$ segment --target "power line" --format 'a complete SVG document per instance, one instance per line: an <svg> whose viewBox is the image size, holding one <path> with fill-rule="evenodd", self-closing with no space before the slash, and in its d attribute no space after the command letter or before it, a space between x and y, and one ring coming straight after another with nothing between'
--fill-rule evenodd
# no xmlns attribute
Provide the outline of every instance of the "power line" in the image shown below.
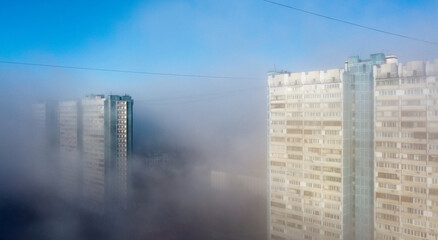
<svg viewBox="0 0 438 240"><path fill-rule="evenodd" d="M430 44L438 46L438 42L429 41L422 39L417 38L388 31L371 27L344 20L337 18L332 17L309 11L280 3L268 0L261 0L263 1L272 4L290 9L308 14L331 20L358 27L361 28L378 32L386 34L403 38L411 40Z"/></svg>
<svg viewBox="0 0 438 240"><path fill-rule="evenodd" d="M41 67L62 68L78 70L104 71L107 72L130 73L136 74L157 75L167 76L184 77L206 78L225 79L258 79L258 78L226 76L204 75L183 74L167 73L150 72L138 71L124 70L103 68L81 67L61 65L44 64L36 63L21 62L9 61L0 60L0 63L9 64ZM243 92L248 90L266 88L265 86L256 86L254 87L237 89L228 91L222 91L214 93L196 95L192 95L180 96L172 98L161 98L140 100L136 100L136 102L141 102L156 103L160 105L165 104L174 104L176 100L183 100L177 104L183 104L210 100L224 97L229 96Z"/></svg>
<svg viewBox="0 0 438 240"><path fill-rule="evenodd" d="M253 77L247 77L225 76L209 75L187 74L170 73L158 72L136 71L132 70L126 70L116 69L102 68L86 67L82 67L62 65L35 63L24 62L10 61L0 60L0 63L7 64L19 65L30 66L43 67L58 68L78 70L98 71L107 72L127 73L134 74L152 75L161 76L185 77L199 78L222 79L260 79Z"/></svg>

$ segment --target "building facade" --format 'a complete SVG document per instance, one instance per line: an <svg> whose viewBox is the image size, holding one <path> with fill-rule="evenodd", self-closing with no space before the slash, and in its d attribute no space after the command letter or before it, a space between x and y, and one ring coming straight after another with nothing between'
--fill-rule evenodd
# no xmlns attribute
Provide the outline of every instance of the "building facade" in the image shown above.
<svg viewBox="0 0 438 240"><path fill-rule="evenodd" d="M268 159L269 199L269 239L382 239L386 240L417 239L438 239L438 60L430 62L417 61L400 64L395 56L386 56L382 54L372 54L369 60L362 60L357 57L351 57L346 61L345 70L302 73L275 73L269 75L269 154Z"/></svg>
<svg viewBox="0 0 438 240"><path fill-rule="evenodd" d="M74 202L80 200L82 181L82 163L81 158L82 148L81 113L80 106L78 101L59 101L57 106L59 133L59 159L58 163L60 180L59 182L60 186L59 187L61 195L67 200Z"/></svg>
<svg viewBox="0 0 438 240"><path fill-rule="evenodd" d="M133 101L130 96L123 96L109 95L105 101L104 129L105 141L105 162L107 170L108 178L107 185L109 190L108 195L109 200L112 204L116 204L123 208L127 208L128 201L129 171L129 159L132 154L132 148L133 134L132 130L133 122L132 113Z"/></svg>
<svg viewBox="0 0 438 240"><path fill-rule="evenodd" d="M82 112L83 140L83 151L82 155L83 165L83 188L84 206L94 211L103 213L105 209L106 194L108 190L105 183L106 177L106 167L108 167L105 161L105 130L104 126L105 120L105 105L104 107L105 99L103 95L90 95L80 101Z"/></svg>
<svg viewBox="0 0 438 240"><path fill-rule="evenodd" d="M63 198L71 202L82 202L85 207L97 213L102 213L112 209L128 208L129 164L132 153L133 129L133 99L127 95L123 96L113 95L90 95L80 100L62 101L56 102L52 101L35 104L34 109L37 143L42 146L37 146L41 151L44 157L49 153L59 177L58 186L59 192Z"/></svg>
<svg viewBox="0 0 438 240"><path fill-rule="evenodd" d="M83 136L83 193L85 206L94 211L100 212L104 212L106 206L111 206L116 205L125 209L128 203L129 169L129 160L132 154L132 115L133 101L130 96L122 96L110 95L106 98L102 95L90 95L81 101Z"/></svg>
<svg viewBox="0 0 438 240"><path fill-rule="evenodd" d="M47 101L40 101L37 103L33 104L33 118L35 125L33 134L35 139L35 146L38 156L42 158L49 164L54 164L54 157L58 154L59 140L59 130L56 103L57 102L49 100Z"/></svg>
<svg viewBox="0 0 438 240"><path fill-rule="evenodd" d="M343 69L332 69L332 70L303 73L277 73L269 75L269 157L268 177L269 181L269 223L270 239L353 239L353 218L354 210L352 148L352 98L351 83L343 80Z"/></svg>
<svg viewBox="0 0 438 240"><path fill-rule="evenodd" d="M385 64L375 67L375 176L375 238L392 240L401 239L438 239L438 98L438 60L431 62L418 61L399 64L395 57L389 57Z"/></svg>

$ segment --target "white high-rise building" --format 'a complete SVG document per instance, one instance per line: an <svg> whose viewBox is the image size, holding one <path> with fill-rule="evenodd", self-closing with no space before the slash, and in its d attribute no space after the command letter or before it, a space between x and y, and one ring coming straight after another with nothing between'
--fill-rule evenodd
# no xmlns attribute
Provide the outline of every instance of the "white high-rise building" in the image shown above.
<svg viewBox="0 0 438 240"><path fill-rule="evenodd" d="M375 151L375 202L374 206L375 216L375 238L391 240L438 239L438 60L429 62L419 61L408 62L404 64L398 63L397 57L387 57L386 63L375 67L375 139L374 143Z"/></svg>
<svg viewBox="0 0 438 240"><path fill-rule="evenodd" d="M343 70L334 70L299 73L280 72L269 75L269 139L268 174L270 195L269 214L270 239L376 239L391 240L438 239L438 60L426 62L416 61L401 64L395 56L386 56L382 54L372 54L370 59L362 60L357 57L349 57Z"/></svg>
<svg viewBox="0 0 438 240"><path fill-rule="evenodd" d="M351 130L352 118L351 84L343 80L343 70L339 69L298 73L275 73L269 75L269 159L268 174L270 195L269 212L269 223L270 239L353 239L353 175Z"/></svg>

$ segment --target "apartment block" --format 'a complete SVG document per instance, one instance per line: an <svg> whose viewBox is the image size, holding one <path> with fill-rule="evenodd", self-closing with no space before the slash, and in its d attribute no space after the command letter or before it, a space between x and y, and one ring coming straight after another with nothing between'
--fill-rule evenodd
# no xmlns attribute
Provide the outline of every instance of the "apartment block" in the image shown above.
<svg viewBox="0 0 438 240"><path fill-rule="evenodd" d="M400 64L396 57L388 57L385 64L374 67L375 75L375 140L374 144L375 148L375 235L376 239L394 240L399 239L409 240L414 239L438 239L438 97L438 60L431 62L416 61Z"/></svg>
<svg viewBox="0 0 438 240"><path fill-rule="evenodd" d="M83 137L82 139L83 143L82 153L83 159L83 193L85 206L94 211L101 212L105 212L105 207L116 205L126 209L128 202L128 191L129 159L132 153L132 113L133 101L130 96L122 96L110 95L106 98L102 95L90 95L86 98L81 100Z"/></svg>
<svg viewBox="0 0 438 240"><path fill-rule="evenodd" d="M58 163L59 177L59 187L61 195L67 200L75 202L80 199L82 184L82 162L81 158L82 142L82 131L80 106L78 101L60 101L57 105L57 110L59 125L59 159Z"/></svg>
<svg viewBox="0 0 438 240"><path fill-rule="evenodd" d="M37 151L37 154L47 162L47 164L54 164L53 159L58 153L58 140L59 142L58 133L58 121L56 107L56 102L48 100L49 101L40 101L32 105L33 113L33 122L35 123L33 135L35 139L35 147Z"/></svg>
<svg viewBox="0 0 438 240"><path fill-rule="evenodd" d="M283 72L279 73L270 73L268 78L269 90L269 129L268 150L269 207L269 239L353 239L354 190L353 185L353 137L353 102L352 85L349 78L344 80L344 69L332 69L331 70L296 73Z"/></svg>
<svg viewBox="0 0 438 240"><path fill-rule="evenodd" d="M34 105L34 116L36 124L36 148L40 150L42 157L50 159L54 169L57 173L57 184L61 197L70 202L81 202L86 208L98 213L103 213L113 209L128 208L129 164L132 153L133 129L133 99L127 95L122 96L114 95L89 95L81 100L55 101L40 102Z"/></svg>
<svg viewBox="0 0 438 240"><path fill-rule="evenodd" d="M109 176L107 184L110 192L108 194L110 203L126 208L128 203L129 169L129 159L132 153L133 131L132 133L133 120L132 115L133 99L129 96L123 96L109 95L105 101L105 120L104 124L105 130L105 161L109 170L107 172Z"/></svg>
<svg viewBox="0 0 438 240"><path fill-rule="evenodd" d="M103 95L91 95L81 100L82 115L83 137L83 193L85 206L91 210L103 213L105 205L105 156L105 130L104 126L105 120L105 111L104 107L105 99Z"/></svg>
<svg viewBox="0 0 438 240"><path fill-rule="evenodd" d="M364 60L352 56L346 61L344 70L334 70L299 73L269 73L269 154L268 159L269 199L269 227L271 239L382 239L387 240L438 239L438 61L415 61L404 64L399 63L397 57L380 54L372 54L369 59Z"/></svg>

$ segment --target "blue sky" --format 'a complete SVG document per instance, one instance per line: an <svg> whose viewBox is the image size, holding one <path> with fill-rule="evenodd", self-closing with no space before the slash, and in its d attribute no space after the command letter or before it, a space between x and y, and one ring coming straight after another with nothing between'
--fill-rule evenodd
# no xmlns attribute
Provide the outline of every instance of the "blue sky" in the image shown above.
<svg viewBox="0 0 438 240"><path fill-rule="evenodd" d="M8 73L7 79L25 79L32 74L32 83L40 79L40 84L49 83L53 86L52 92L58 92L57 85L62 90L86 86L86 90L102 90L107 92L113 89L131 92L141 89L155 89L144 93L152 96L175 95L199 91L204 87L208 90L219 88L233 88L250 84L257 85L264 84L266 72L274 68L292 71L304 71L340 67L346 58L351 55L366 57L371 53L382 52L398 55L402 61L438 58L438 47L382 34L319 18L269 4L260 0L247 0L133 1L18 1L5 2L0 9L0 59L5 60L67 65L125 69L146 71L254 77L261 79L256 81L217 81L201 79L182 79L68 70L34 68L0 65L0 69ZM434 1L308 1L278 0L278 2L373 27L438 42L438 32L435 25L438 21L438 3ZM71 81L71 85L55 84L61 77L66 82Z"/></svg>
<svg viewBox="0 0 438 240"><path fill-rule="evenodd" d="M144 119L157 124L172 140L176 134L188 142L198 142L199 147L211 142L205 153L217 162L230 161L235 164L243 159L264 161L266 132L266 73L274 68L292 71L307 71L342 67L347 56L356 55L366 58L372 53L381 52L398 55L401 61L438 58L438 47L365 30L278 7L259 0L121 1L16 1L4 2L0 8L0 59L4 60L102 68L112 68L142 71L253 77L241 80L185 78L31 67L0 64L0 94L5 99L14 99L13 110L24 112L28 102L36 99L76 99L90 93L107 94L131 94L135 103L135 118L138 124L145 124ZM365 25L433 41L438 41L438 2L429 0L415 1L319 1L275 0L286 4ZM167 99L233 91L246 88L238 94L221 95L212 99L199 98L194 102L179 100L166 104L147 102L148 99ZM12 108L10 101L1 101L0 108Z"/></svg>

